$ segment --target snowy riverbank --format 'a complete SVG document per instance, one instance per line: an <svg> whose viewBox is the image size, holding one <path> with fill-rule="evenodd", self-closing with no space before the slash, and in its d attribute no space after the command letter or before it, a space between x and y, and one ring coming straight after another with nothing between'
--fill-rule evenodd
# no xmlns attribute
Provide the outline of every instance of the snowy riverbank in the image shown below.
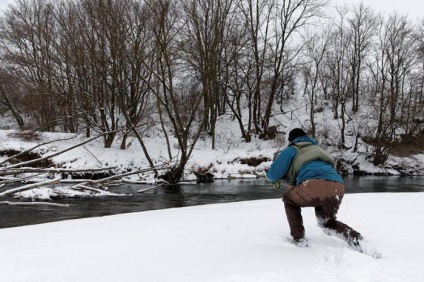
<svg viewBox="0 0 424 282"><path fill-rule="evenodd" d="M398 282L423 281L422 262L424 258L424 230L421 223L424 210L424 193L346 194L338 218L358 229L363 235L377 243L379 249L385 256L381 259L376 259L349 249L343 241L324 235L316 225L313 209L307 208L303 211L306 230L310 248L297 248L286 241L289 231L281 200L266 200L153 211L68 221L6 229L0 231L0 281L41 281L45 282L54 281L158 281L227 281L239 282L260 281L351 281L394 281Z"/></svg>
<svg viewBox="0 0 424 282"><path fill-rule="evenodd" d="M241 142L234 137L234 128L223 128L218 149L212 150L208 140L199 140L186 168L185 180L195 179L194 171L209 171L217 178L233 178L262 177L275 155L286 146L286 141L284 136L275 140L265 141L254 138L252 142L248 143ZM111 148L104 148L102 140L98 139L60 155L51 158L53 165L60 168L82 170L87 169L112 168L106 172L113 174L148 168L148 163L136 139L130 139L125 150L119 149L120 141L119 136ZM393 156L389 157L386 166L376 167L369 162L369 156L364 145L357 153L336 150L331 147L327 148L336 159L340 160L345 173L356 174L400 175L402 173L414 175L424 175L424 154L420 154L402 158ZM34 152L42 157L47 156L86 140L83 136L61 133L38 133L30 138L24 139L25 134L19 134L12 130L0 130L0 140L1 148L0 161L7 157L6 153L21 152L42 143L49 142L53 140L66 139L36 148ZM164 164L167 154L165 140L159 136L151 135L145 142L156 165ZM132 176L132 180L140 180L153 181L151 173ZM177 145L172 146L174 156L178 155Z"/></svg>

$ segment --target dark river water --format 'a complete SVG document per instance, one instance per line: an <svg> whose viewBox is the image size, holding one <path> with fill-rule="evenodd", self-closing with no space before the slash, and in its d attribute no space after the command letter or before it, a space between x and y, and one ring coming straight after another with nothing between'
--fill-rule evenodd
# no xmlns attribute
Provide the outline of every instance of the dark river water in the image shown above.
<svg viewBox="0 0 424 282"><path fill-rule="evenodd" d="M129 196L121 197L66 199L55 200L54 203L70 204L70 208L63 208L43 206L14 206L0 205L0 228L5 228L63 220L117 214L122 213L199 205L265 199L281 198L285 189L276 190L264 179L245 179L243 180L218 180L212 183L195 185L191 184L181 186L181 192L173 192L160 187L143 193L137 193L138 190L150 187L149 185L139 185L125 184L108 189L112 192L130 194ZM391 177L363 176L359 177L349 176L344 178L347 193L404 192L424 192L424 177ZM0 191L7 189L3 187Z"/></svg>

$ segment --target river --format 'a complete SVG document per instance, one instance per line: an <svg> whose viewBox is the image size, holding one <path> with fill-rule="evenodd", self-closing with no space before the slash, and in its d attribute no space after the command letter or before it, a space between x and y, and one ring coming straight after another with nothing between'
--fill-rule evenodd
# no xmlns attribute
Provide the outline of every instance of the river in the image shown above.
<svg viewBox="0 0 424 282"><path fill-rule="evenodd" d="M129 196L119 197L68 199L55 200L56 203L69 204L70 208L62 208L43 206L14 206L0 205L0 228L4 228L72 219L110 215L124 213L199 205L265 199L281 198L285 189L276 190L264 179L242 179L240 180L218 180L212 183L195 185L191 184L181 186L181 193L168 191L164 188L153 189L143 193L137 193L137 191L150 186L124 184L110 189L111 192L130 194ZM358 177L348 176L344 178L346 186L346 193L367 193L424 192L424 177L364 176ZM1 187L0 191L6 189Z"/></svg>

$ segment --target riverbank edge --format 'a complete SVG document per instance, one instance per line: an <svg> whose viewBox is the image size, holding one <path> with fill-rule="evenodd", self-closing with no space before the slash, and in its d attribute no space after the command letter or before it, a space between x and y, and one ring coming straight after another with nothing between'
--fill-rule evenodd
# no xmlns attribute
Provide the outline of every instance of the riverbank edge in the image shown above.
<svg viewBox="0 0 424 282"><path fill-rule="evenodd" d="M183 180L206 182L221 179L232 179L263 178L269 166L280 150L276 148L272 150L259 150L255 152L240 150L229 159L226 153L220 150L215 150L213 159L209 161L201 160L195 153L187 165ZM366 176L370 175L379 176L424 176L424 154L404 157L389 156L388 160L384 166L375 166L370 162L371 154L347 152L335 156L337 171L342 175ZM97 163L92 163L93 154L76 154L68 153L60 158L52 158L48 160L50 166L56 169L71 170L67 172L60 172L61 179L72 181L77 180L96 179L147 168L147 164L142 159L138 164L131 160L122 160L118 166L102 171L95 171L102 167L110 166L109 161L97 159ZM32 146L31 142L27 143L20 141L19 149L14 146L3 146L0 150L0 161L14 154L25 151ZM127 182L152 183L158 182L150 172L126 177ZM47 156L58 148L51 147L40 150L35 150L23 158L30 159ZM114 151L119 157L119 152L112 148L97 148L106 155L108 150ZM71 169L83 169L89 171L83 172L72 172ZM53 172L51 177L57 177Z"/></svg>

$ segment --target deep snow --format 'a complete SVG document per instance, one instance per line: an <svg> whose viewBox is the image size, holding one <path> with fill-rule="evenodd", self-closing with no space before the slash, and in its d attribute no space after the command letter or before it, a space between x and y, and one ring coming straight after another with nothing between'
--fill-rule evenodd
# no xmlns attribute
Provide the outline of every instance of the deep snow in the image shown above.
<svg viewBox="0 0 424 282"><path fill-rule="evenodd" d="M114 281L226 281L240 282L259 281L361 281L394 281L399 282L424 281L422 266L424 255L424 229L422 223L424 193L381 193L377 194L346 194L338 218L349 224L375 243L384 255L383 259L376 259L349 249L346 243L334 237L326 236L317 226L312 208L303 209L306 232L310 244L309 248L298 248L287 241L289 230L281 200L264 200L153 211L68 221L6 229L0 230L0 281L29 281L33 282L64 281Z"/></svg>

